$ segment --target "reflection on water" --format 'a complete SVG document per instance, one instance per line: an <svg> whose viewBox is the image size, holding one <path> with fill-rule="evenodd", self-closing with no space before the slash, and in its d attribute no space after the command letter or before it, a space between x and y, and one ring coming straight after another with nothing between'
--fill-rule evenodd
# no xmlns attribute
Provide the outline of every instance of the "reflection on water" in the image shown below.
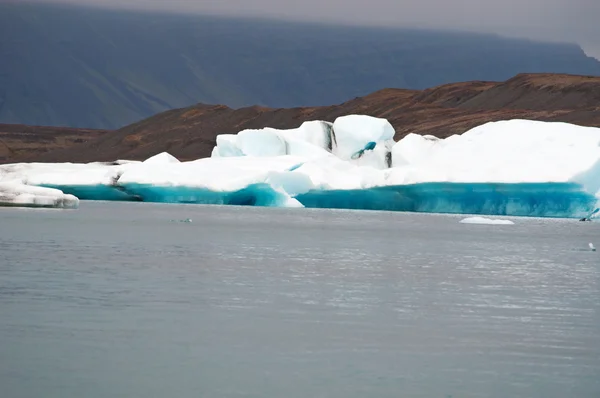
<svg viewBox="0 0 600 398"><path fill-rule="evenodd" d="M600 256L586 249L589 242L600 244L600 224L517 218L512 226L459 224L460 217L390 213L104 203L83 203L79 211L45 211L0 209L0 379L4 397L311 397L600 397ZM192 218L194 223L173 223L169 220Z"/></svg>

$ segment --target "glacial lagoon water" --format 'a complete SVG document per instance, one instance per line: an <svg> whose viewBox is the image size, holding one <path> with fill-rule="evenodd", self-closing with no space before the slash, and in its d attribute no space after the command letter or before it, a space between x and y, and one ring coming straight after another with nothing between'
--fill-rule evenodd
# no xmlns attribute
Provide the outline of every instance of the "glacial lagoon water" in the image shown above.
<svg viewBox="0 0 600 398"><path fill-rule="evenodd" d="M590 241L600 248L600 223L584 223L573 220L515 218L515 225L475 225L458 223L464 216L333 210L289 209L129 203L83 202L78 210L0 209L0 396L4 398L213 397L309 398L400 397L454 398L465 397L600 397L600 253L588 250Z"/></svg>

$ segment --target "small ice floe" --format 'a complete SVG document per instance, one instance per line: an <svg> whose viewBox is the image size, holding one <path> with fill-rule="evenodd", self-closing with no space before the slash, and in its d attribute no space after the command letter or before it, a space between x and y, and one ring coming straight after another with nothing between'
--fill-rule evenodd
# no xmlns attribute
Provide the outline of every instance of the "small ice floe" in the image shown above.
<svg viewBox="0 0 600 398"><path fill-rule="evenodd" d="M460 221L460 223L469 224L476 224L499 225L512 225L515 223L509 220L497 219L492 219L481 217L469 217Z"/></svg>
<svg viewBox="0 0 600 398"><path fill-rule="evenodd" d="M596 251L596 249L594 245L592 244L594 243L590 243L588 244L591 251Z"/></svg>
<svg viewBox="0 0 600 398"><path fill-rule="evenodd" d="M17 180L0 182L0 206L23 207L57 208L72 209L78 208L79 204L79 199L73 195L65 194L60 190L52 188L33 186L27 185Z"/></svg>

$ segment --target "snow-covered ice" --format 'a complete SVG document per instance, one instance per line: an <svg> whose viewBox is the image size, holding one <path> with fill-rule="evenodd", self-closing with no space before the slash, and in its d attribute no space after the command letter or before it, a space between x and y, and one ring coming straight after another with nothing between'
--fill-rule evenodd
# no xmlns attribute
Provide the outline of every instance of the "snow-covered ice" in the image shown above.
<svg viewBox="0 0 600 398"><path fill-rule="evenodd" d="M0 181L0 206L38 207L65 208L77 208L79 204L79 199L73 195L65 194L61 191L57 189L48 188L26 185L18 181Z"/></svg>
<svg viewBox="0 0 600 398"><path fill-rule="evenodd" d="M363 115L349 115L338 118L332 123L321 121L306 122L296 129L282 130L268 128L218 135L211 157L183 163L167 153L158 154L142 162L119 161L110 163L69 164L14 164L0 166L0 182L15 181L26 186L53 188L83 199L92 199L269 206L350 208L497 215L564 217L585 217L597 209L600 196L600 129L561 123L515 120L487 123L462 134L443 139L411 134L394 143L394 129L387 120Z"/></svg>
<svg viewBox="0 0 600 398"><path fill-rule="evenodd" d="M402 167L393 167L389 182L401 183L438 182L442 181L453 182L541 183L552 182L586 182L590 191L597 192L600 188L600 129L569 124L521 120L510 120L488 123L472 129L460 136L453 136L443 140L437 140L412 134L407 136L393 147L394 164Z"/></svg>
<svg viewBox="0 0 600 398"><path fill-rule="evenodd" d="M357 157L359 153L367 148L374 150L379 146L383 146L393 139L395 132L393 127L387 120L363 115L350 115L337 118L333 124L333 130L335 134L337 142L335 152L338 157L344 160L349 160Z"/></svg>
<svg viewBox="0 0 600 398"><path fill-rule="evenodd" d="M497 219L493 219L482 217L469 217L461 220L460 223L467 224L476 224L499 225L512 225L515 223L509 220Z"/></svg>

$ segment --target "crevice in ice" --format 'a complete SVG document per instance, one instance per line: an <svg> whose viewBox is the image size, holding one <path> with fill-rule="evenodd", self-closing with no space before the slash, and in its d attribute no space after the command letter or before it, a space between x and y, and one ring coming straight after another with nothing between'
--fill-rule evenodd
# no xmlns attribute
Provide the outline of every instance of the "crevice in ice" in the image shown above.
<svg viewBox="0 0 600 398"><path fill-rule="evenodd" d="M281 137L279 137L282 142L283 142L284 146L284 154L289 155L291 153L290 150L290 146L287 140L281 139Z"/></svg>
<svg viewBox="0 0 600 398"><path fill-rule="evenodd" d="M352 155L351 158L352 160L356 160L362 157L366 151L372 150L376 148L377 143L372 141L365 144L364 148L361 149Z"/></svg>
<svg viewBox="0 0 600 398"><path fill-rule="evenodd" d="M289 171L290 172L298 169L304 165L305 163L306 162L303 162L299 163L291 167L286 171Z"/></svg>
<svg viewBox="0 0 600 398"><path fill-rule="evenodd" d="M323 123L325 127L327 136L328 137L327 148L329 152L333 152L334 146L337 146L337 141L335 131L332 124L327 123Z"/></svg>
<svg viewBox="0 0 600 398"><path fill-rule="evenodd" d="M118 182L120 178L123 174L123 172L118 172L118 173L111 177L111 182L112 183L108 184L114 187L116 187L118 186Z"/></svg>

